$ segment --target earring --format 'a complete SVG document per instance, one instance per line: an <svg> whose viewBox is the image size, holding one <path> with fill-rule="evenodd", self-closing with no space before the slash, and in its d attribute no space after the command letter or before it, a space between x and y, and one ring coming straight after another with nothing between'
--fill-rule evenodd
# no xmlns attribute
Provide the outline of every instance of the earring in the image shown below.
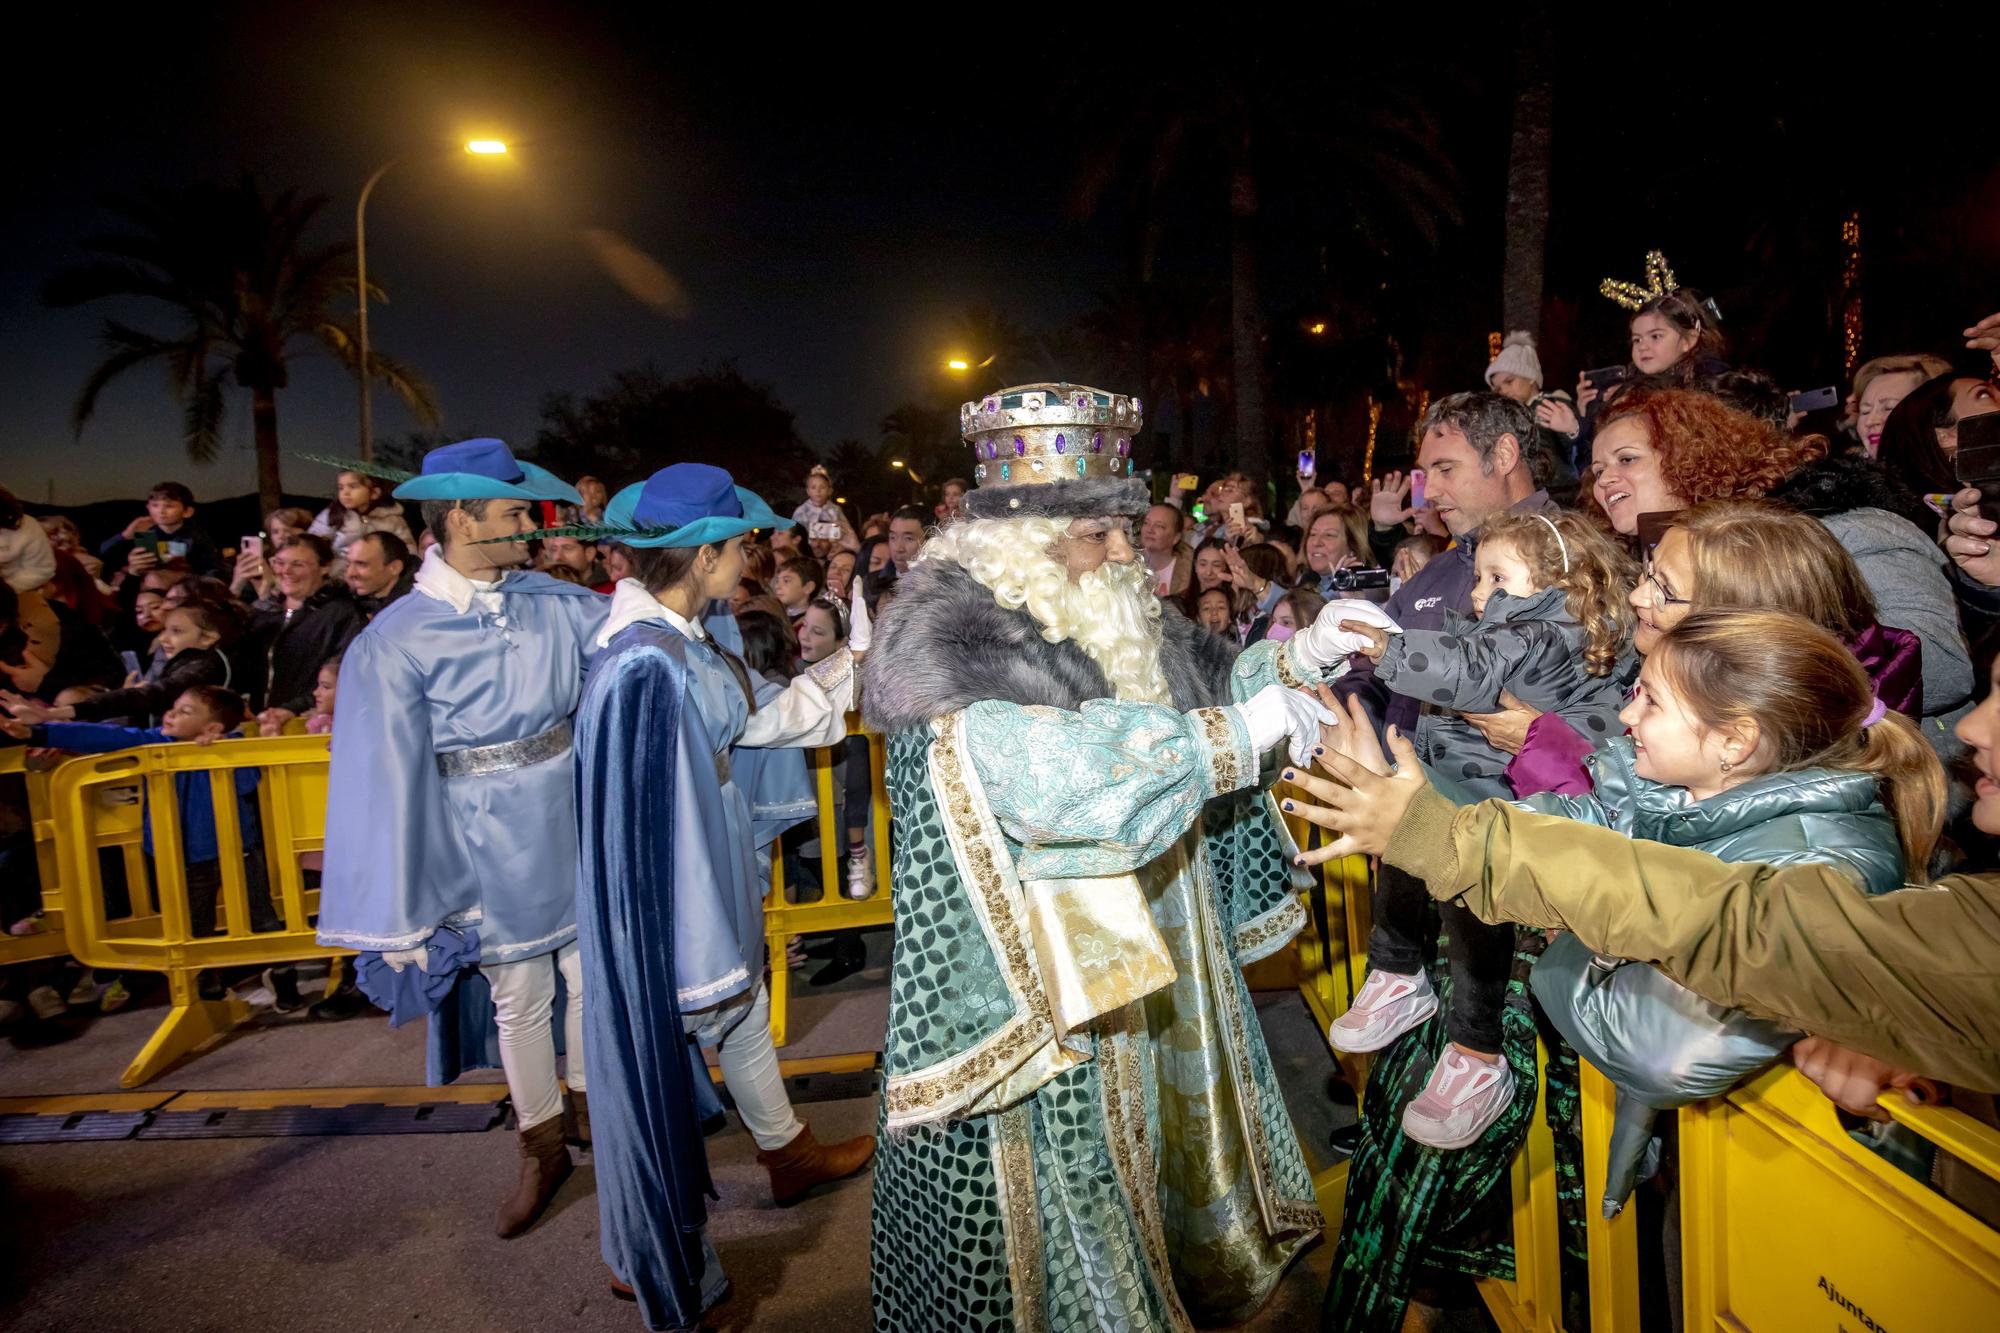
<svg viewBox="0 0 2000 1333"><path fill-rule="evenodd" d="M1729 761L1725 760L1719 762L1720 771L1724 773L1730 772L1735 765Z"/></svg>

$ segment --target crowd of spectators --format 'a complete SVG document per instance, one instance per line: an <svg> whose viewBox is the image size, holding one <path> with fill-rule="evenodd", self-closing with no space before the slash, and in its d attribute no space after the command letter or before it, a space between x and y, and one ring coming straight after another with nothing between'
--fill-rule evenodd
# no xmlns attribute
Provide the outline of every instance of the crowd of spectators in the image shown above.
<svg viewBox="0 0 2000 1333"><path fill-rule="evenodd" d="M1351 451L1324 450L1285 485L1264 488L1240 474L1172 477L1134 528L1134 547L1166 609L1239 646L1305 633L1329 602L1374 603L1403 630L1467 634L1539 597L1555 621L1586 568L1620 583L1589 592L1589 672L1631 686L1644 659L1691 614L1778 611L1816 623L1855 656L1884 705L1907 716L1943 764L1965 754L1959 728L1989 676L2000 618L2000 529L1956 468L1962 422L2000 411L2000 314L1965 331L1971 359L1900 350L1861 363L1833 408L1808 410L1770 376L1733 361L1711 303L1685 289L1654 298L1632 315L1628 363L1578 378L1574 394L1548 388L1533 338L1510 334L1478 387L1438 397L1414 433L1415 469L1361 477ZM429 543L379 481L348 471L322 511L280 508L232 551L216 545L186 484L161 481L137 516L94 548L68 516L35 517L0 489L0 728L35 746L81 749L331 727L341 654L371 618L410 590ZM933 528L959 518L966 482L947 480L937 500L850 519L823 469L813 469L794 529L751 540L733 604L749 669L774 685L839 648L856 601L881 616ZM1556 792L1601 738L1557 705L1536 706L1506 677L1473 708L1398 692L1409 658L1362 652L1346 686L1380 721L1497 755L1490 774ZM857 747L835 781L845 847L818 848L816 825L786 844L788 865L814 860L828 891L872 893L868 763ZM538 569L606 593L633 569L631 552L615 542L561 535L539 543ZM1926 864L1901 867L1912 883L1994 859L1989 841L1955 820ZM122 994L86 976L71 987L10 981L5 993L46 1021L67 1002ZM1476 563L1482 530L1529 516L1537 526L1507 528L1520 576ZM1474 1057L1493 1055L1496 1007L1454 1029ZM194 922L214 928L214 875L191 860ZM600 481L581 479L582 508L549 521L600 523L608 496ZM1495 966L1453 955L1490 1000L1513 955L1503 944ZM36 899L15 882L0 903L13 930L33 930ZM1838 1096L1855 1113L1872 1113L1843 1056ZM259 872L251 897L254 930L276 928ZM213 853L213 811L184 809L184 827L204 826ZM266 978L284 1008L297 1003L296 988L282 975ZM1464 916L1451 934L1461 952L1480 936ZM18 819L0 856L23 865ZM824 977L859 965L832 949ZM246 802L245 846L255 848L254 802ZM1430 726L1442 707L1456 730ZM1970 803L1961 781L1951 809Z"/></svg>

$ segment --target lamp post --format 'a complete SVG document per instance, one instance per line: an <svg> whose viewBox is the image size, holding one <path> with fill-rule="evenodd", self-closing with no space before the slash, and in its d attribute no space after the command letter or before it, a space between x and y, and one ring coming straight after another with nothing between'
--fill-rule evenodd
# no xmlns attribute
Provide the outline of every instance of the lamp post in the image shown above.
<svg viewBox="0 0 2000 1333"><path fill-rule="evenodd" d="M366 266L365 210L373 189L390 170L407 159L400 155L385 162L372 173L361 190L356 206L357 311L360 455L363 462L372 461L373 451L370 358L368 324L368 284ZM483 156L504 155L507 151L507 145L501 140L471 140L464 145L468 154Z"/></svg>

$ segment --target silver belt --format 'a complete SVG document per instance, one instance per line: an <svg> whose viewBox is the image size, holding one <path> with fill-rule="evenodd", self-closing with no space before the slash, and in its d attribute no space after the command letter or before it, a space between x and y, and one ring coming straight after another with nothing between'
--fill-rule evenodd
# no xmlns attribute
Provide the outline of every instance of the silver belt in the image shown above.
<svg viewBox="0 0 2000 1333"><path fill-rule="evenodd" d="M518 769L550 760L569 752L572 742L571 723L566 720L542 733L522 740L436 753L438 772L445 777L486 775Z"/></svg>

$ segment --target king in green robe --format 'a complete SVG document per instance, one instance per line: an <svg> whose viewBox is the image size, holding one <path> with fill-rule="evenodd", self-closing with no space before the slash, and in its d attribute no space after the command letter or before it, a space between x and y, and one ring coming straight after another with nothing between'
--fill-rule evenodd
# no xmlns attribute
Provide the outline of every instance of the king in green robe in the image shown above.
<svg viewBox="0 0 2000 1333"><path fill-rule="evenodd" d="M871 1239L874 1312L878 1330L1150 1330L1233 1323L1252 1315L1324 1222L1240 970L1283 946L1305 923L1285 836L1263 786L1272 775L1244 702L1273 685L1301 689L1320 679L1293 641L1243 651L1159 607L1124 538L1124 521L1146 496L1120 477L985 487L967 495L970 514L934 536L902 582L863 670L863 715L888 737L896 936ZM1103 405L1108 396L1070 386L1039 386L1047 400ZM1052 457L1046 426L1022 430L1025 458ZM1033 388L987 399L1018 424Z"/></svg>

